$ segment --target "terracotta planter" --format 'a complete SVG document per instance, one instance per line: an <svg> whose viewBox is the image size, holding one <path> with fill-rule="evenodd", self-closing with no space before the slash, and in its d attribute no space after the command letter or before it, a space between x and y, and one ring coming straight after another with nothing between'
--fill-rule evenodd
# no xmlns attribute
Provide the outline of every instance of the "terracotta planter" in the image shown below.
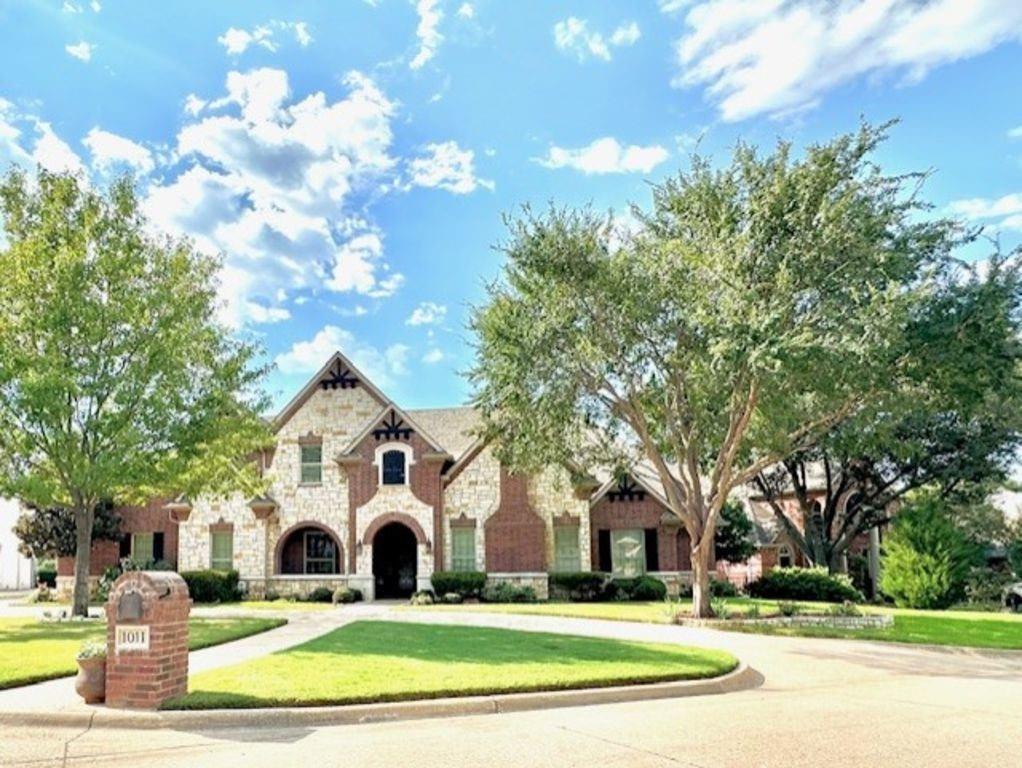
<svg viewBox="0 0 1022 768"><path fill-rule="evenodd" d="M75 680L75 691L89 704L102 703L105 698L105 675L106 657L94 657L85 659L78 659L79 670Z"/></svg>

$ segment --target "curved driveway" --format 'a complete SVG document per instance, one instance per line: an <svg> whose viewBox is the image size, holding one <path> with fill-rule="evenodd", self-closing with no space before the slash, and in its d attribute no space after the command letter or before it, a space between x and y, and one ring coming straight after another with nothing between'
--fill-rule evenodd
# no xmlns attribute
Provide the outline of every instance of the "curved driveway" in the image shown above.
<svg viewBox="0 0 1022 768"><path fill-rule="evenodd" d="M726 695L446 719L319 728L249 728L224 731L137 731L0 728L0 764L155 766L289 766L314 761L315 766L516 767L584 766L591 768L662 766L794 767L951 766L958 768L1022 765L1022 654L937 649L855 641L768 637L668 626L498 614L401 610L373 618L436 623L461 623L728 648L764 675L760 688Z"/></svg>

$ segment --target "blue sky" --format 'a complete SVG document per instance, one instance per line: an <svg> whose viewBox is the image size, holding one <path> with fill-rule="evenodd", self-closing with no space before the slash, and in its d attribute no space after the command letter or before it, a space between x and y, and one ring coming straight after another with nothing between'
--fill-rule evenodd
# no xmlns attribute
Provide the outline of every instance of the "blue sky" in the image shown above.
<svg viewBox="0 0 1022 768"><path fill-rule="evenodd" d="M722 160L738 139L767 146L782 136L800 145L854 129L860 120L902 119L879 156L889 171L934 170L925 192L938 209L984 225L1008 247L1018 244L1022 223L1022 6L1018 0L663 0L659 3L423 0L139 3L115 0L0 2L0 163L77 169L98 184L127 169L135 172L153 224L224 254L223 319L239 333L256 336L277 368L268 383L278 405L288 399L336 346L352 357L387 393L408 407L454 405L470 394L461 375L472 357L466 317L500 267L501 215L525 203L585 204L624 213L629 202L648 204L650 184L678 171L697 141L701 151Z"/></svg>

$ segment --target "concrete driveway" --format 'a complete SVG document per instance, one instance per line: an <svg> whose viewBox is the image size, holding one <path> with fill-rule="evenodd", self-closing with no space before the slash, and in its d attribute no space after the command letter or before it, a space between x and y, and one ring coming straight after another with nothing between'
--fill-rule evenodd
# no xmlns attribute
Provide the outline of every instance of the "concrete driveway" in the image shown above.
<svg viewBox="0 0 1022 768"><path fill-rule="evenodd" d="M0 765L218 766L278 767L311 763L317 766L464 766L552 768L558 766L696 766L866 767L879 766L1022 766L1022 654L936 650L851 641L761 637L673 627L489 614L401 612L388 613L387 618L475 624L688 643L730 649L765 675L761 688L727 695L486 716L340 727L201 731L127 731L102 729L0 728Z"/></svg>

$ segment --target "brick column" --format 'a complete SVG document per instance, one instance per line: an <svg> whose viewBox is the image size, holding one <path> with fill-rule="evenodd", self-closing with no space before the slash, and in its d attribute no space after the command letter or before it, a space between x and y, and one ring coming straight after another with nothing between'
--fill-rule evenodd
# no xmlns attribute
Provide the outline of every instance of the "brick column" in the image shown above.
<svg viewBox="0 0 1022 768"><path fill-rule="evenodd" d="M157 709L165 700L187 693L188 668L188 620L191 603L186 583L177 572L126 572L113 584L106 607L108 626L106 676L106 702L108 706L120 708Z"/></svg>

